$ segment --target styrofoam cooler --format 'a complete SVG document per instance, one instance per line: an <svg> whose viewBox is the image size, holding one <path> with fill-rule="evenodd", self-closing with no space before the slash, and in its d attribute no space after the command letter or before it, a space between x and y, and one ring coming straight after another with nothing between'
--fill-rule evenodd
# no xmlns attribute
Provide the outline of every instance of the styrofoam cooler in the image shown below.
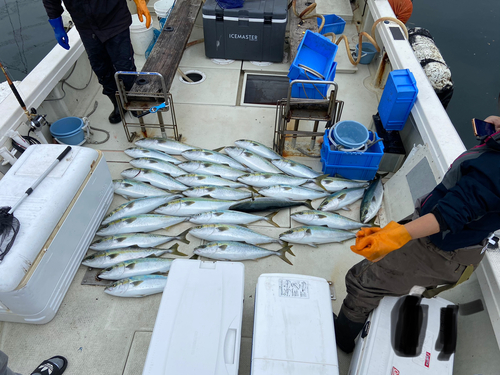
<svg viewBox="0 0 500 375"><path fill-rule="evenodd" d="M160 304L142 375L164 375L168 374L197 375L234 375L238 374L244 292L244 264L237 262L204 262L197 260L176 259L172 264Z"/></svg>
<svg viewBox="0 0 500 375"><path fill-rule="evenodd" d="M336 343L331 304L331 293L327 281L317 277L292 274L262 274L258 280L256 288L252 356L251 375L339 375Z"/></svg>
<svg viewBox="0 0 500 375"><path fill-rule="evenodd" d="M418 375L422 374L433 375L451 375L453 371L454 354L446 361L438 359L439 352L435 348L440 329L440 317L441 309L454 304L448 301L438 297L430 299L422 299L421 306L427 305L428 309L425 338L420 356L416 357L400 357L394 351L391 344L391 313L399 297L384 297L377 308L368 317L369 327L367 335L363 333L358 337L350 364L349 375L370 375L374 374L401 375Z"/></svg>
<svg viewBox="0 0 500 375"><path fill-rule="evenodd" d="M10 251L0 264L0 321L40 324L48 323L55 315L102 219L111 204L113 193L112 179L105 159L101 152L88 148L74 146L68 155L60 161L50 173L13 213L20 223L20 230ZM61 153L68 146L58 145L32 145L25 151L0 182L0 206L12 206Z"/></svg>

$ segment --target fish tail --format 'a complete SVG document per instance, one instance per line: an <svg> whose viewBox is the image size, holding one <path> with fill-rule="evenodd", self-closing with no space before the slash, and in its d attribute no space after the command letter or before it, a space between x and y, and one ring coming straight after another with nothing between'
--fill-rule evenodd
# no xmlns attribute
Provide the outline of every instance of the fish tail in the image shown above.
<svg viewBox="0 0 500 375"><path fill-rule="evenodd" d="M296 256L291 249L293 246L294 245L289 245L286 241L285 243L287 248L287 252L291 254L291 255L295 257Z"/></svg>
<svg viewBox="0 0 500 375"><path fill-rule="evenodd" d="M368 223L364 223L365 225L363 226L376 227L380 227L380 225L375 225L375 221L377 217L377 215L373 217Z"/></svg>
<svg viewBox="0 0 500 375"><path fill-rule="evenodd" d="M225 148L225 146L221 147L219 147L212 150L212 151L219 152Z"/></svg>
<svg viewBox="0 0 500 375"><path fill-rule="evenodd" d="M195 260L199 259L199 255L195 254L194 254L188 259L194 259Z"/></svg>
<svg viewBox="0 0 500 375"><path fill-rule="evenodd" d="M278 256L284 261L289 264L293 266L293 265L290 260L286 258L286 254L290 249L291 246L287 246L289 245L285 246L279 250L278 250L276 255Z"/></svg>
<svg viewBox="0 0 500 375"><path fill-rule="evenodd" d="M176 239L184 243L189 244L190 244L190 241L186 239L186 236L189 232L191 228L189 228L185 230L185 231L178 235Z"/></svg>
<svg viewBox="0 0 500 375"><path fill-rule="evenodd" d="M328 191L322 184L322 180L327 177L329 177L329 175L328 174L324 174L312 180L312 182L313 182L323 190Z"/></svg>
<svg viewBox="0 0 500 375"><path fill-rule="evenodd" d="M312 205L312 200L308 199L304 202L303 201L303 205L307 206L309 209L314 210L314 207Z"/></svg>
<svg viewBox="0 0 500 375"><path fill-rule="evenodd" d="M276 211L269 214L264 217L266 221L273 225L274 226L280 228L280 227L277 223L273 221L274 216L276 216L279 212L280 211Z"/></svg>
<svg viewBox="0 0 500 375"><path fill-rule="evenodd" d="M173 255L186 256L188 255L183 253L179 251L178 250L179 244L177 243L168 249L173 251L171 251L172 256Z"/></svg>
<svg viewBox="0 0 500 375"><path fill-rule="evenodd" d="M248 186L248 190L249 190L253 193L259 195L259 192L252 186Z"/></svg>

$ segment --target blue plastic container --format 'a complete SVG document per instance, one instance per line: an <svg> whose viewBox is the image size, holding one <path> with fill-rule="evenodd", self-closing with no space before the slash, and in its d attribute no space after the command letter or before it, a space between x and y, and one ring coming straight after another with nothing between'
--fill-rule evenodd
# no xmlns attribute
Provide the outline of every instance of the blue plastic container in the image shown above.
<svg viewBox="0 0 500 375"><path fill-rule="evenodd" d="M390 73L385 86L378 108L379 115L383 125L386 130L402 130L417 98L418 90L414 76L407 68L403 70L395 70Z"/></svg>
<svg viewBox="0 0 500 375"><path fill-rule="evenodd" d="M321 150L321 160L322 164L328 166L330 169L338 167L348 167L346 166L362 167L372 168L378 168L380 162L384 154L384 146L382 142L374 143L366 152L350 152L333 150L327 133L332 130L326 130L324 137L324 141ZM370 132L370 140L379 139L378 134ZM356 167L356 173L360 173Z"/></svg>
<svg viewBox="0 0 500 375"><path fill-rule="evenodd" d="M343 33L346 24L345 20L338 16L334 14L330 14L332 15L324 15L325 21L325 23L322 30L321 29L321 34L325 34L330 32L338 35ZM317 18L317 22L318 28L321 24L322 20L319 18Z"/></svg>
<svg viewBox="0 0 500 375"><path fill-rule="evenodd" d="M374 45L372 43L368 42L363 42L362 45L362 50L361 52L362 56L359 63L362 64L370 64L374 57L377 53L378 52ZM356 47L356 51L354 56L353 56L355 60L357 59L359 48L359 44L357 44Z"/></svg>
<svg viewBox="0 0 500 375"><path fill-rule="evenodd" d="M82 144L85 138L83 129L84 123L82 119L78 117L68 117L55 121L50 127L50 131L51 135L55 138L61 143L69 145L78 145Z"/></svg>
<svg viewBox="0 0 500 375"><path fill-rule="evenodd" d="M292 86L291 96L294 98L320 99L326 99L330 84L301 84L299 83ZM329 75L326 80L329 81L333 81L335 77L337 63L335 62L331 70Z"/></svg>
<svg viewBox="0 0 500 375"><path fill-rule="evenodd" d="M329 165L323 164L322 168L322 172L329 175L334 176L338 175L339 176L347 179L360 180L372 180L375 176L378 170L378 167L369 167L347 166Z"/></svg>
<svg viewBox="0 0 500 375"><path fill-rule="evenodd" d="M355 121L347 120L338 122L333 129L333 139L338 143L343 146L347 148L358 148L364 145L368 141L369 137L369 133L366 127L362 124Z"/></svg>
<svg viewBox="0 0 500 375"><path fill-rule="evenodd" d="M298 79L321 80L325 80L329 75L334 65L334 61L338 46L326 37L308 30L306 30L305 34L298 48L296 56L290 67L288 76L291 80ZM322 78L298 66L300 65L304 66L322 75Z"/></svg>

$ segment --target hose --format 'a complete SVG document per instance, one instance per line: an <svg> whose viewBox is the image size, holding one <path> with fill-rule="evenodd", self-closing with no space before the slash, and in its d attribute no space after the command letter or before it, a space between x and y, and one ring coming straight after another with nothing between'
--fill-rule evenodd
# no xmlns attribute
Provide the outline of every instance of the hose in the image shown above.
<svg viewBox="0 0 500 375"><path fill-rule="evenodd" d="M361 32L359 35L359 47L358 55L356 61L352 57L348 39L345 35L341 35L341 37L335 42L338 46L343 39L344 39L348 57L352 65L358 65L361 59L362 55L362 40L364 36L372 43L378 52L380 52L380 48L375 40L375 30L377 25L381 22L388 21L392 21L396 23L400 26L404 33L407 40L409 38L407 29L405 25L399 20L395 18L391 17L382 17L374 22L371 31L371 35L365 32Z"/></svg>
<svg viewBox="0 0 500 375"><path fill-rule="evenodd" d="M294 13L296 17L302 20L304 20L314 18L319 18L322 20L320 25L318 28L318 33L319 31L320 33L323 28L325 23L325 19L323 15L308 15L316 8L317 4L313 3L307 7L299 14L298 13L296 9L296 0L292 0L292 8Z"/></svg>

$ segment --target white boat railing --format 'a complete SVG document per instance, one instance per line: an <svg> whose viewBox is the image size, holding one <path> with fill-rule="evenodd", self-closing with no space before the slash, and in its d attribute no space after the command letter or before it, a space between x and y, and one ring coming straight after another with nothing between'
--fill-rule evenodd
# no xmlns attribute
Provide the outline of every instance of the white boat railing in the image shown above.
<svg viewBox="0 0 500 375"><path fill-rule="evenodd" d="M84 48L76 28L72 28L68 33L69 40L71 41L71 48L67 51L57 44L36 67L30 72L16 88L17 88L28 109L33 108L38 108L82 54L84 52ZM11 130L15 130L19 127L21 123L27 121L26 116L21 108L14 95L12 93L0 103L0 132L0 147L4 145L10 139L6 134Z"/></svg>

